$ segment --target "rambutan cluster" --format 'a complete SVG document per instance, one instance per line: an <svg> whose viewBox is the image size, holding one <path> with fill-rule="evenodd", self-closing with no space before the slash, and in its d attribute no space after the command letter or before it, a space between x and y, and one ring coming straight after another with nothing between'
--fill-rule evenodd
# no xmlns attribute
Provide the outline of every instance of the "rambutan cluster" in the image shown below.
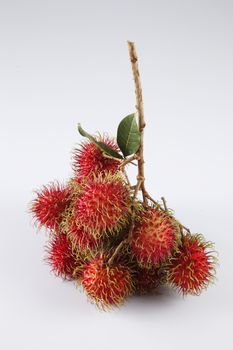
<svg viewBox="0 0 233 350"><path fill-rule="evenodd" d="M144 177L143 130L145 126L140 78L135 48L133 42L128 42L131 63L135 82L138 122L135 114L129 115L122 120L118 127L116 140L110 138L106 135L94 137L78 126L79 133L88 139L73 151L72 167L73 171L72 178L63 185L55 182L43 187L37 194L31 205L31 212L38 226L46 228L49 232L49 239L46 248L46 259L55 275L67 280L71 280L83 288L89 299L103 309L121 305L129 295L138 295L152 293L162 284L173 287L184 295L189 294L199 295L214 279L216 262L215 253L210 242L206 242L201 234L193 234L174 217L173 213L168 209L164 197L161 204L153 199L146 190ZM132 185L125 168L132 163L137 166L137 183Z"/></svg>
<svg viewBox="0 0 233 350"><path fill-rule="evenodd" d="M152 293L162 284L169 284L185 294L199 294L201 290L207 286L214 276L214 258L209 252L210 244L204 241L202 235L192 235L186 231L185 234L179 223L170 212L153 203L145 205L142 201L134 198L132 191L121 168L118 160L105 157L104 153L90 140L82 145L80 150L74 150L74 176L64 185L57 183L51 183L35 193L36 197L30 206L35 220L39 227L44 226L49 232L49 241L46 247L47 259L55 275L67 280L73 280L82 286L89 298L102 308L120 305L129 295ZM117 151L117 146L105 136L103 141Z"/></svg>
<svg viewBox="0 0 233 350"><path fill-rule="evenodd" d="M107 263L111 256L110 252L114 250L120 240L126 236L131 216L131 193L126 183L124 175L119 168L119 161L105 157L104 153L93 142L89 141L82 144L80 149L75 149L73 157L73 176L64 186L56 182L43 187L40 191L36 191L36 197L31 204L31 211L38 227L45 227L49 233L49 239L46 248L46 259L55 275L67 280L73 280L82 285L88 296L100 306L105 307L121 304L127 296L135 291L133 263L129 257L122 259L117 258L111 266ZM112 139L106 136L100 141L115 150L119 149Z"/></svg>

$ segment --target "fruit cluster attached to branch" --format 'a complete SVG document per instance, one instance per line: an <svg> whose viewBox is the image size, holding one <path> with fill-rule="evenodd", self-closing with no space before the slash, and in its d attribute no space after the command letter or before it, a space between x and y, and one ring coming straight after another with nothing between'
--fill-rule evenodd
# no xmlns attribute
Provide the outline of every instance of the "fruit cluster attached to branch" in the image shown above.
<svg viewBox="0 0 233 350"><path fill-rule="evenodd" d="M133 42L128 42L129 53L135 85L136 101L136 112L125 117L120 123L118 127L116 140L100 135L94 136L86 132L79 123L78 128L80 134L87 139L73 153L73 176L64 186L54 182L38 191L31 205L31 211L37 224L46 228L50 233L47 248L47 259L55 274L66 280L73 280L82 286L89 298L99 306L103 308L120 305L129 295L153 293L160 284L170 285L184 294L199 294L214 278L216 260L211 243L205 241L201 234L193 234L174 217L167 207L166 200L162 198L163 206L154 200L146 190L145 183L143 146L145 125L141 84L136 51ZM127 175L126 169L132 162L136 162L138 171L136 182L133 186ZM142 195L141 201L139 191Z"/></svg>

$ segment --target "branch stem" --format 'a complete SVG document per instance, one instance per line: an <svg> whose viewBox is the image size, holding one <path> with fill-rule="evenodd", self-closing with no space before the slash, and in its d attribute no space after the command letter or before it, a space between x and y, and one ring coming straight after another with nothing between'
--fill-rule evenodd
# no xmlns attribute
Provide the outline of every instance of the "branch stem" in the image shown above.
<svg viewBox="0 0 233 350"><path fill-rule="evenodd" d="M136 154L133 155L123 160L120 166L120 168L124 168L127 164L131 163L133 160L138 160L139 158L140 157Z"/></svg>
<svg viewBox="0 0 233 350"><path fill-rule="evenodd" d="M143 201L144 205L147 205L147 201L145 185L144 168L144 157L143 153L144 147L144 131L145 125L143 104L141 83L139 71L138 66L138 59L134 43L128 40L128 45L129 55L131 63L134 80L135 85L136 105L140 135L140 145L138 150L135 155L129 157L124 161L122 163L120 167L125 175L125 167L129 162L130 164L133 160L137 160L138 169L137 180L137 184L133 187L134 189L131 206L131 220L128 235L116 248L110 259L108 261L108 265L111 266L113 264L116 257L123 247L125 245L130 242L133 232L135 224L135 204L137 197L139 191L142 190ZM131 184L126 176L126 177L127 182L129 186Z"/></svg>
<svg viewBox="0 0 233 350"><path fill-rule="evenodd" d="M168 210L165 198L163 197L161 197L161 201L162 200L165 211L167 212Z"/></svg>
<svg viewBox="0 0 233 350"><path fill-rule="evenodd" d="M136 103L136 108L138 116L140 136L140 146L137 152L138 157L139 155L138 164L138 183L140 180L140 184L139 188L142 192L143 202L146 206L147 202L147 199L145 195L146 189L145 191L144 160L144 132L145 124L143 102L142 92L141 81L138 65L138 59L134 42L128 41L128 47L131 64L135 87Z"/></svg>

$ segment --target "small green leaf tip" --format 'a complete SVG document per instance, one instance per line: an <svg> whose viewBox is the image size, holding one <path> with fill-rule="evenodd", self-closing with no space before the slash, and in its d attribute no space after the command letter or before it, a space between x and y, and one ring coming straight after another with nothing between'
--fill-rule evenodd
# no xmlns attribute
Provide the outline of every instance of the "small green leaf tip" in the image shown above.
<svg viewBox="0 0 233 350"><path fill-rule="evenodd" d="M103 151L106 154L114 158L122 159L123 157L117 152L113 150L108 146L104 143L96 140L95 137L94 137L88 133L82 128L80 123L78 123L78 130L79 132L82 136L87 138Z"/></svg>
<svg viewBox="0 0 233 350"><path fill-rule="evenodd" d="M139 148L140 144L140 133L136 119L135 114L131 114L127 116L120 122L120 123L118 127L117 134L117 141L118 145L125 157L130 155L136 153Z"/></svg>

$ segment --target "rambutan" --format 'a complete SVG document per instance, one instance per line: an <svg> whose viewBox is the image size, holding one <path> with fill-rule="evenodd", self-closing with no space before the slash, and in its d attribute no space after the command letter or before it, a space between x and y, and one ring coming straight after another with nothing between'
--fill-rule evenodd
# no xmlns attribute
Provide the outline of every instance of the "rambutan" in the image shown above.
<svg viewBox="0 0 233 350"><path fill-rule="evenodd" d="M98 249L103 248L104 244L106 240L106 237L94 237L93 235L86 231L81 227L77 226L76 222L72 221L68 226L67 230L67 234L72 243L76 249L86 253L90 252L92 253L96 251Z"/></svg>
<svg viewBox="0 0 233 350"><path fill-rule="evenodd" d="M112 234L116 234L128 222L131 205L130 197L128 189L118 174L113 175L109 174L100 175L89 180L86 185L83 191L77 199L74 211L74 216L76 223L92 234L97 237L103 234L111 235Z"/></svg>
<svg viewBox="0 0 233 350"><path fill-rule="evenodd" d="M82 279L82 284L87 294L99 307L103 308L107 308L113 306L118 306L123 303L126 297L131 294L134 288L133 282L131 274L131 270L126 266L121 264L115 264L112 266L108 266L107 262L103 255L100 255L96 257L85 266Z"/></svg>
<svg viewBox="0 0 233 350"><path fill-rule="evenodd" d="M62 216L66 208L70 205L71 199L71 192L69 186L65 187L57 183L53 183L43 187L41 191L37 193L37 198L34 199L31 206L31 211L36 221L40 226L44 226L50 229L57 229L62 220Z"/></svg>
<svg viewBox="0 0 233 350"><path fill-rule="evenodd" d="M138 267L135 274L135 279L136 293L141 295L142 294L146 294L154 292L159 285L161 281L161 275L162 275L159 269L155 268L147 269Z"/></svg>
<svg viewBox="0 0 233 350"><path fill-rule="evenodd" d="M174 250L177 246L179 239L179 227L175 220L168 214L156 208L150 208L141 212L139 217L136 223L134 228L132 237L131 246L132 252L138 263L141 267L150 268L157 265L161 263L172 254Z"/></svg>
<svg viewBox="0 0 233 350"><path fill-rule="evenodd" d="M93 175L97 175L102 172L108 172L115 173L119 168L119 162L113 159L105 157L102 150L94 143L90 141L87 141L82 144L80 149L75 149L73 157L73 166L75 173L76 177L87 177L92 174ZM100 136L96 139L109 147L114 151L119 151L118 147L114 141L107 136Z"/></svg>
<svg viewBox="0 0 233 350"><path fill-rule="evenodd" d="M59 233L50 238L50 240L47 249L48 254L47 259L48 262L51 266L53 271L56 275L61 277L67 279L79 278L81 274L83 261L73 249L71 243L65 234Z"/></svg>
<svg viewBox="0 0 233 350"><path fill-rule="evenodd" d="M199 295L202 290L207 287L210 282L214 279L216 257L212 253L214 251L210 251L213 247L213 243L205 241L202 235L198 234L195 235L187 234L182 238L182 243L180 247L178 252L171 259L170 264L168 264L168 268L167 277L169 283L183 293L184 295L187 294Z"/></svg>

